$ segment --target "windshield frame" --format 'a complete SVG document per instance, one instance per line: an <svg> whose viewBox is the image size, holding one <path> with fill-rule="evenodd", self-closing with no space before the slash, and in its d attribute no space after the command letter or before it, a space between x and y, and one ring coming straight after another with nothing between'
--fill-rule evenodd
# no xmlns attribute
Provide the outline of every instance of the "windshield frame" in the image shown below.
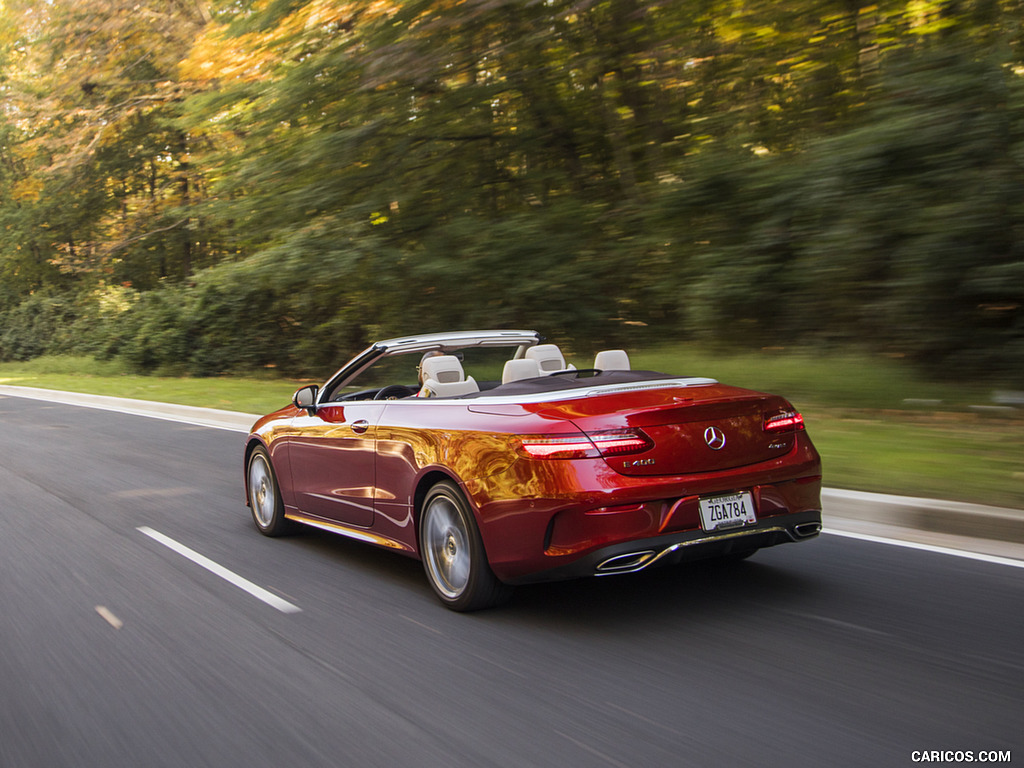
<svg viewBox="0 0 1024 768"><path fill-rule="evenodd" d="M403 337L378 341L358 354L328 379L318 394L317 403L321 405L330 403L339 390L349 385L373 365L384 359L397 356L432 351L438 351L444 354L453 354L463 349L484 347L493 348L505 347L516 350L510 358L522 358L528 349L540 343L544 339L538 332L530 330L487 330L440 333Z"/></svg>

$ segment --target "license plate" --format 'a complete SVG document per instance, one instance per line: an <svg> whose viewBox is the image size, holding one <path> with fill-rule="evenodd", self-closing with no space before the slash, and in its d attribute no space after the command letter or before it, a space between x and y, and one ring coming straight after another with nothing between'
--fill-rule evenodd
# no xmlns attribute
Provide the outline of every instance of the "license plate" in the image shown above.
<svg viewBox="0 0 1024 768"><path fill-rule="evenodd" d="M705 531L712 531L755 524L757 521L751 492L741 492L733 494L701 498L699 503L702 525Z"/></svg>

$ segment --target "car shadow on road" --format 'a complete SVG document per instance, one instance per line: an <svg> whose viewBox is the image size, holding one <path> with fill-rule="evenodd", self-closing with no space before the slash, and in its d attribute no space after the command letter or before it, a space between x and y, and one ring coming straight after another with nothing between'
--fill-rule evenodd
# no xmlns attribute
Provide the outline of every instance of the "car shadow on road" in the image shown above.
<svg viewBox="0 0 1024 768"><path fill-rule="evenodd" d="M703 561L653 569L635 574L585 578L517 587L509 604L461 617L489 623L522 622L565 630L571 627L601 628L605 630L683 617L688 621L735 614L742 611L788 609L801 602L819 600L824 587L810 563L770 553L757 553L749 560L738 562ZM326 532L309 529L288 538L290 544L308 551L309 578L351 585L354 578L394 606L406 605L413 610L439 611L437 618L446 624L453 615L438 603L426 580L421 564L416 560ZM339 569L348 574L341 579Z"/></svg>
<svg viewBox="0 0 1024 768"><path fill-rule="evenodd" d="M818 597L822 587L805 569L749 560L741 562L706 561L666 567L629 575L589 578L519 588L510 604L501 610L509 615L540 622L609 627L613 623L621 626L682 618L688 621L731 615L754 609L759 611L788 608L802 601Z"/></svg>
<svg viewBox="0 0 1024 768"><path fill-rule="evenodd" d="M332 533L311 528L304 528L284 539L291 545L308 551L308 564L315 569L317 562L335 568L343 568L374 582L423 586L427 594L432 595L424 577L422 566L418 560L369 544Z"/></svg>

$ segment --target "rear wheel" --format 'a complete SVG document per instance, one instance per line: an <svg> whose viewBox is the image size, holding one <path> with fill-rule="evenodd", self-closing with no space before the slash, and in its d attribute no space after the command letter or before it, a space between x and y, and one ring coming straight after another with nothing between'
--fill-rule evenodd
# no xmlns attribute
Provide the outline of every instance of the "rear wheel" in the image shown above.
<svg viewBox="0 0 1024 768"><path fill-rule="evenodd" d="M257 446L250 455L247 472L248 499L254 522L257 528L262 534L272 537L284 535L294 530L294 523L284 517L284 508L275 473L266 450L263 446Z"/></svg>
<svg viewBox="0 0 1024 768"><path fill-rule="evenodd" d="M489 566L481 537L468 503L457 486L449 481L442 481L431 488L425 499L420 517L419 532L422 561L428 580L441 601L453 610L466 612L496 606L511 597L512 588L498 580Z"/></svg>

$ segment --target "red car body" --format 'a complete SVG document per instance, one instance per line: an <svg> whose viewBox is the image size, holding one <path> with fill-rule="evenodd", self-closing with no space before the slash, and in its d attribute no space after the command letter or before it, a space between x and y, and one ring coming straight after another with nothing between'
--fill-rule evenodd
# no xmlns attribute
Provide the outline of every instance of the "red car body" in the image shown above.
<svg viewBox="0 0 1024 768"><path fill-rule="evenodd" d="M438 596L456 610L484 607L507 593L504 585L636 571L657 564L710 557L743 557L762 547L810 538L820 531L821 462L793 406L781 397L723 385L714 380L635 371L572 371L481 387L481 391L453 397L417 397L399 387L400 399L372 399L386 388L347 392L345 386L377 360L396 352L435 350L449 353L472 346L510 347L518 357L541 340L534 332L491 331L416 337L382 342L361 353L322 388L300 389L293 404L256 422L246 446L247 496L254 511L271 508L267 495L258 496L262 474L251 472L255 451L265 457L275 489L279 529L296 522L333 531L416 557L424 556L422 517L425 500L439 484L473 515L462 538L450 539L443 532L435 549L447 558L478 536L486 563L494 593L469 599L442 588ZM718 525L713 515L729 518Z"/></svg>

